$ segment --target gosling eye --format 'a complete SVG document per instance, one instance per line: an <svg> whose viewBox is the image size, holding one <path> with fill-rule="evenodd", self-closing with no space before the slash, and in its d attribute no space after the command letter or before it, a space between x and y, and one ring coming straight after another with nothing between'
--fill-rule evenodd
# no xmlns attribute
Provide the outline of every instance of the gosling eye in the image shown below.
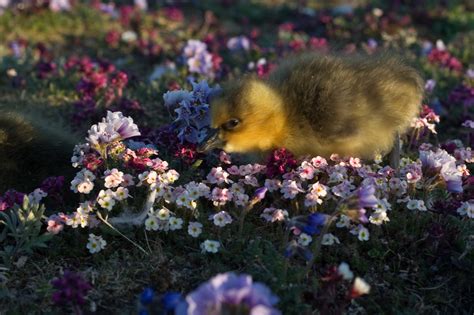
<svg viewBox="0 0 474 315"><path fill-rule="evenodd" d="M234 129L240 124L240 120L235 118L233 118L222 124L222 128L227 131L233 130Z"/></svg>

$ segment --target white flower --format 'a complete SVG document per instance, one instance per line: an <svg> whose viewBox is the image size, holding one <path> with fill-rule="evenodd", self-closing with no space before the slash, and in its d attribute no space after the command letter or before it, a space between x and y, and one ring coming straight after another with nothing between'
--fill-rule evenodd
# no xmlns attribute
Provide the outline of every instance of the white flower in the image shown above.
<svg viewBox="0 0 474 315"><path fill-rule="evenodd" d="M361 241L365 241L369 240L369 236L370 234L367 228L360 226L358 230L358 239Z"/></svg>
<svg viewBox="0 0 474 315"><path fill-rule="evenodd" d="M82 169L81 171L77 173L75 177L71 182L71 190L77 193L77 192L85 194L89 194L92 190L94 186L93 182L95 179L95 177L93 173L86 169Z"/></svg>
<svg viewBox="0 0 474 315"><path fill-rule="evenodd" d="M369 218L369 220L372 224L379 225L384 224L382 223L386 222L390 221L387 215L387 212L383 210L376 210Z"/></svg>
<svg viewBox="0 0 474 315"><path fill-rule="evenodd" d="M409 200L407 204L407 208L411 210L427 211L427 209L425 205L423 200Z"/></svg>
<svg viewBox="0 0 474 315"><path fill-rule="evenodd" d="M89 233L89 237L87 246L86 246L90 253L96 253L104 249L107 243L101 236L97 236L91 233L90 235Z"/></svg>
<svg viewBox="0 0 474 315"><path fill-rule="evenodd" d="M366 294L368 294L370 291L370 286L366 281L359 277L356 277L352 288L352 295L359 296Z"/></svg>
<svg viewBox="0 0 474 315"><path fill-rule="evenodd" d="M301 233L299 236L298 241L299 244L303 246L306 246L310 244L312 240L312 237L309 235L305 233Z"/></svg>
<svg viewBox="0 0 474 315"><path fill-rule="evenodd" d="M158 230L159 226L159 223L157 217L152 215L149 215L147 219L145 221L145 226L146 230L150 231L151 230L155 231Z"/></svg>
<svg viewBox="0 0 474 315"><path fill-rule="evenodd" d="M345 227L347 228L349 227L351 222L349 217L345 215L341 215L338 222L336 223L336 227L341 228Z"/></svg>
<svg viewBox="0 0 474 315"><path fill-rule="evenodd" d="M233 220L232 219L230 215L225 211L220 211L219 213L212 215L211 216L210 214L209 219L214 221L213 222L216 226L223 227L228 224L232 223Z"/></svg>
<svg viewBox="0 0 474 315"><path fill-rule="evenodd" d="M120 185L124 180L123 175L124 177L124 173L115 168L111 170L107 170L104 172L105 178L104 176L105 181L104 186L107 188L114 188Z"/></svg>
<svg viewBox="0 0 474 315"><path fill-rule="evenodd" d="M179 179L179 173L173 169L172 169L162 174L159 177L162 183L165 184L171 184L175 182L175 181Z"/></svg>
<svg viewBox="0 0 474 315"><path fill-rule="evenodd" d="M213 253L217 253L220 247L220 243L217 241L209 240L205 240L201 245L202 251L205 252Z"/></svg>
<svg viewBox="0 0 474 315"><path fill-rule="evenodd" d="M154 188L155 188L157 182L158 176L158 174L154 171L146 171L138 175L139 181L139 182L137 185L137 187L139 187L143 185L145 183L149 185Z"/></svg>
<svg viewBox="0 0 474 315"><path fill-rule="evenodd" d="M109 189L105 190L107 191L101 190L99 193L97 200L101 207L106 209L110 211L113 207L115 204L115 196L114 192Z"/></svg>
<svg viewBox="0 0 474 315"><path fill-rule="evenodd" d="M339 244L340 244L340 240L336 236L331 233L323 234L322 243L320 244L330 246L336 243Z"/></svg>
<svg viewBox="0 0 474 315"><path fill-rule="evenodd" d="M177 230L182 229L183 220L181 218L171 217L169 219L169 229L172 230Z"/></svg>
<svg viewBox="0 0 474 315"><path fill-rule="evenodd" d="M188 234L195 238L199 236L202 232L202 228L203 226L201 223L197 222L190 222L188 226Z"/></svg>
<svg viewBox="0 0 474 315"><path fill-rule="evenodd" d="M129 43L133 42L137 40L137 34L134 32L129 30L124 32L123 32L121 36L122 41Z"/></svg>
<svg viewBox="0 0 474 315"><path fill-rule="evenodd" d="M343 262L339 265L338 270L339 274L341 275L344 280L348 280L349 281L353 279L354 275L350 268L348 264L344 262Z"/></svg>
<svg viewBox="0 0 474 315"><path fill-rule="evenodd" d="M115 198L117 201L121 201L127 199L129 197L129 193L128 189L123 187L118 187L114 194Z"/></svg>
<svg viewBox="0 0 474 315"><path fill-rule="evenodd" d="M474 200L468 200L470 201L463 202L459 208L457 209L457 213L459 213L461 215L465 215L470 218L474 218Z"/></svg>
<svg viewBox="0 0 474 315"><path fill-rule="evenodd" d="M160 209L156 215L160 220L168 220L170 217L170 211L168 209L164 208L162 209Z"/></svg>

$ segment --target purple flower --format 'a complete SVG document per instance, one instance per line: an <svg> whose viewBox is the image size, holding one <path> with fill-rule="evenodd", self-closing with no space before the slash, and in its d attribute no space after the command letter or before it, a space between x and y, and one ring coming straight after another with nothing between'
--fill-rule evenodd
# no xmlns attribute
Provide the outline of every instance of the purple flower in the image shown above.
<svg viewBox="0 0 474 315"><path fill-rule="evenodd" d="M375 196L375 187L371 185L366 185L368 186L360 187L357 191L357 195L359 203L360 208L371 208L377 205L378 204L378 200Z"/></svg>
<svg viewBox="0 0 474 315"><path fill-rule="evenodd" d="M12 189L7 191L6 191L2 197L0 197L0 211L4 211L7 209L11 208L15 204L21 205L23 202L25 195L24 193L18 192Z"/></svg>
<svg viewBox="0 0 474 315"><path fill-rule="evenodd" d="M80 274L69 271L65 271L62 277L52 280L51 283L56 290L52 295L52 299L54 304L63 306L72 304L73 305L83 305L85 302L85 296L87 295L88 291L92 289L92 287L88 282L84 280Z"/></svg>
<svg viewBox="0 0 474 315"><path fill-rule="evenodd" d="M432 79L428 80L427 80L424 87L427 93L431 93L435 87L436 85L436 81Z"/></svg>
<svg viewBox="0 0 474 315"><path fill-rule="evenodd" d="M264 314L273 315L282 314L273 306L278 302L278 298L274 296L268 287L261 283L253 282L251 276L247 275L237 275L231 272L223 274L219 274L200 286L186 297L186 301L188 305L186 311L178 310L176 314L201 315L238 314L248 314L255 315Z"/></svg>
<svg viewBox="0 0 474 315"><path fill-rule="evenodd" d="M259 200L263 200L265 198L266 192L269 190L265 187L260 187L262 188L259 188L255 191L254 198Z"/></svg>

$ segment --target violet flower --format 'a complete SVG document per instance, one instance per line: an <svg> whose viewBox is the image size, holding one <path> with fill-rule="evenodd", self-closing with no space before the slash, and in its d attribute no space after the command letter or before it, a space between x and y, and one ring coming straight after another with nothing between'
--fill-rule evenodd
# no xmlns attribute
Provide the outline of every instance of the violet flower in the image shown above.
<svg viewBox="0 0 474 315"><path fill-rule="evenodd" d="M80 274L69 271L65 271L62 277L52 280L51 283L56 290L52 295L52 299L54 304L62 306L71 305L81 305L85 304L85 298L87 294L92 288L92 287Z"/></svg>
<svg viewBox="0 0 474 315"><path fill-rule="evenodd" d="M427 170L427 172L438 172L444 180L447 186L447 190L454 193L460 193L463 191L462 184L462 176L461 172L457 168L456 163L456 159L452 156L448 154L445 150L439 149L436 151L420 151L420 159L422 163L423 168Z"/></svg>
<svg viewBox="0 0 474 315"><path fill-rule="evenodd" d="M370 208L374 207L378 204L378 200L375 196L375 189L376 188L371 185L367 185L367 186L360 187L357 191L357 195L360 208Z"/></svg>

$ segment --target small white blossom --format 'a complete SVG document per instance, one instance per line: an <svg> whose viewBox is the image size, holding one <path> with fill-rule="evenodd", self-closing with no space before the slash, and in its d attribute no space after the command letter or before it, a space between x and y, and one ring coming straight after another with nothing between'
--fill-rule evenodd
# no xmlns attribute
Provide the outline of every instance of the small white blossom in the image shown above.
<svg viewBox="0 0 474 315"><path fill-rule="evenodd" d="M117 201L121 201L127 199L129 197L129 193L128 189L123 187L120 187L115 191L114 196Z"/></svg>
<svg viewBox="0 0 474 315"><path fill-rule="evenodd" d="M172 230L177 230L182 229L183 220L181 218L171 217L169 219L169 229Z"/></svg>
<svg viewBox="0 0 474 315"><path fill-rule="evenodd" d="M457 209L457 213L459 213L461 215L466 216L472 219L474 218L474 200L470 200L466 202L463 202L459 208Z"/></svg>
<svg viewBox="0 0 474 315"><path fill-rule="evenodd" d="M146 230L150 231L151 230L155 231L158 230L159 226L159 223L157 217L152 215L149 215L147 219L145 221L145 226Z"/></svg>
<svg viewBox="0 0 474 315"><path fill-rule="evenodd" d="M351 281L353 279L354 275L350 268L348 264L344 262L343 262L339 265L338 270L339 273L343 278L345 280Z"/></svg>
<svg viewBox="0 0 474 315"><path fill-rule="evenodd" d="M202 232L202 228L203 226L201 223L197 222L190 222L188 226L188 234L195 238L199 236Z"/></svg>
<svg viewBox="0 0 474 315"><path fill-rule="evenodd" d="M160 209L156 215L160 220L168 220L170 217L170 211L168 209L164 208L162 209Z"/></svg>
<svg viewBox="0 0 474 315"><path fill-rule="evenodd" d="M301 246L306 246L310 244L312 240L312 237L309 235L305 233L302 233L299 235L298 242Z"/></svg>
<svg viewBox="0 0 474 315"><path fill-rule="evenodd" d="M217 241L209 240L205 240L201 245L202 251L205 252L212 253L216 253L218 252L220 247L220 243Z"/></svg>
<svg viewBox="0 0 474 315"><path fill-rule="evenodd" d="M409 200L407 203L407 208L411 210L427 211L427 209L425 205L423 200Z"/></svg>
<svg viewBox="0 0 474 315"><path fill-rule="evenodd" d="M219 213L212 215L210 215L208 219L213 220L214 225L221 227L223 227L228 224L232 223L232 217L225 211L220 211Z"/></svg>
<svg viewBox="0 0 474 315"><path fill-rule="evenodd" d="M96 253L104 249L107 243L101 236L97 236L91 233L89 236L87 247L87 248L91 254Z"/></svg>
<svg viewBox="0 0 474 315"><path fill-rule="evenodd" d="M330 246L336 244L340 244L340 241L337 236L336 236L331 233L323 234L322 243L320 244Z"/></svg>
<svg viewBox="0 0 474 315"><path fill-rule="evenodd" d="M367 228L360 226L358 230L358 239L361 241L368 241L369 239L370 234Z"/></svg>
<svg viewBox="0 0 474 315"><path fill-rule="evenodd" d="M388 222L390 221L387 215L387 212L383 210L377 210L369 217L369 221L373 224L378 225L384 224L382 223Z"/></svg>
<svg viewBox="0 0 474 315"><path fill-rule="evenodd" d="M349 227L351 222L349 217L345 215L341 215L338 221L337 223L336 221L336 227L341 228L345 227L347 228Z"/></svg>

